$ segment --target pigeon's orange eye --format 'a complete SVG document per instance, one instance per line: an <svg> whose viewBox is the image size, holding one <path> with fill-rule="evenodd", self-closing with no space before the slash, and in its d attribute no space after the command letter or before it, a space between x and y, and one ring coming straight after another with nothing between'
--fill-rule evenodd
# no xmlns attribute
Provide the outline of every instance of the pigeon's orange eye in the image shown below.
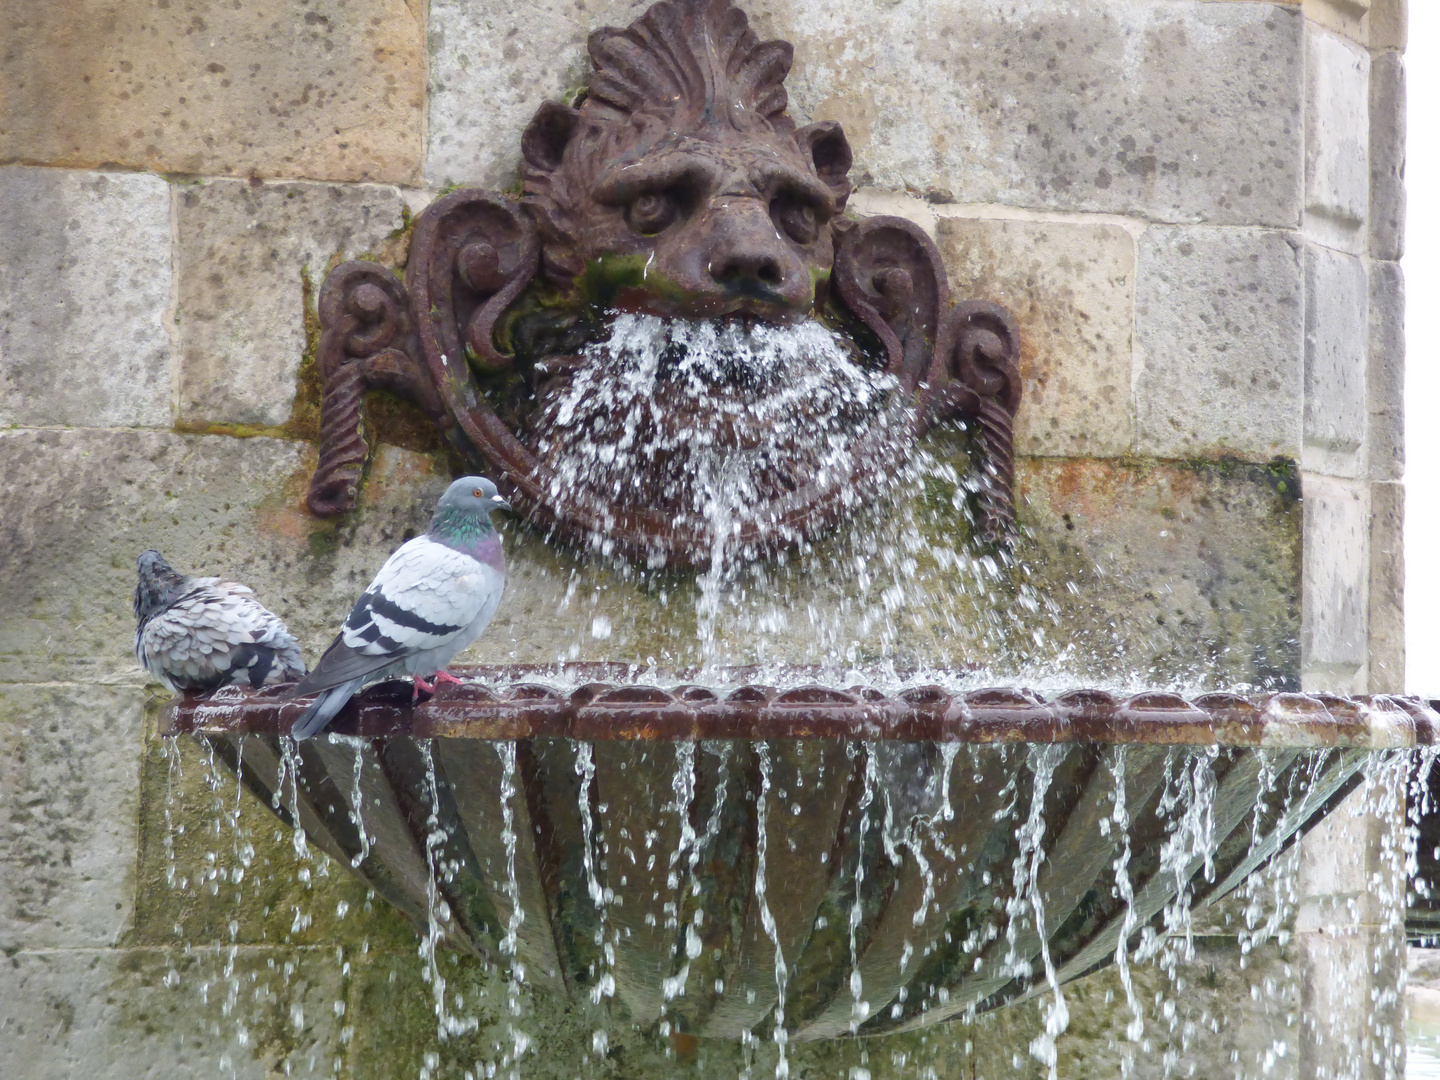
<svg viewBox="0 0 1440 1080"><path fill-rule="evenodd" d="M472 493L474 497L478 498L483 497L484 493L481 489L474 489Z"/></svg>

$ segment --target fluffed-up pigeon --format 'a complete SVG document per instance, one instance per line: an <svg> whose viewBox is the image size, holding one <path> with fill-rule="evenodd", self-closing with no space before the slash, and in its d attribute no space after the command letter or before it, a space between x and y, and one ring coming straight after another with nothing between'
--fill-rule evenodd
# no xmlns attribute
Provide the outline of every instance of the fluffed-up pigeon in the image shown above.
<svg viewBox="0 0 1440 1080"><path fill-rule="evenodd" d="M453 482L438 503L427 533L408 541L391 555L354 607L341 630L314 669L294 690L293 697L319 695L290 730L295 739L306 739L325 727L363 683L400 674L412 675L416 691L433 689L422 676L435 674L438 681L457 682L442 669L483 632L499 604L505 581L505 562L502 544L491 517L493 512L511 508L488 478L469 476Z"/></svg>
<svg viewBox="0 0 1440 1080"><path fill-rule="evenodd" d="M137 623L135 651L140 664L173 692L184 690L206 690L233 683L248 683L252 687L300 680L307 672L299 644L278 617L259 603L248 586L214 577L187 577L174 570L157 550L146 550L137 559L138 582L134 606Z"/></svg>

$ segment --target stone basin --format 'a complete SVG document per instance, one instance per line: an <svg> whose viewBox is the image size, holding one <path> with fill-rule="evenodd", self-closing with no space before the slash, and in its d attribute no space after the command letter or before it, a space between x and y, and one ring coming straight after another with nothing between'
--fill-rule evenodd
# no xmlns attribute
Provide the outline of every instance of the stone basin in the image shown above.
<svg viewBox="0 0 1440 1080"><path fill-rule="evenodd" d="M161 731L196 735L284 818L413 920L455 948L524 967L524 981L586 1005L610 999L634 1023L702 1037L736 1038L782 1026L797 1040L904 1030L1000 1005L1065 982L1113 962L1122 934L1132 948L1147 928L1182 928L1189 912L1220 899L1311 828L1355 789L1374 755L1435 743L1440 717L1425 702L1392 697L1140 693L1126 696L1084 689L1047 697L1029 690L797 685L782 690L733 672L722 690L671 680L647 684L619 665L561 669L456 669L471 680L411 707L409 683L381 684L356 697L326 734L298 746L283 735L302 709L279 688L179 697L167 707Z"/></svg>

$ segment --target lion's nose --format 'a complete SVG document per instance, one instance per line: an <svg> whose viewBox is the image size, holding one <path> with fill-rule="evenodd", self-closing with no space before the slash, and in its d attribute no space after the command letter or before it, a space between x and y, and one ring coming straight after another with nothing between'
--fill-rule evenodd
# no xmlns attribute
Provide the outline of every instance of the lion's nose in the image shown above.
<svg viewBox="0 0 1440 1080"><path fill-rule="evenodd" d="M763 246L742 243L725 252L719 260L711 260L710 271L712 276L719 285L742 289L752 285L774 290L783 286L785 275L780 254Z"/></svg>
<svg viewBox="0 0 1440 1080"><path fill-rule="evenodd" d="M792 306L809 304L812 298L809 277L799 256L779 234L763 202L752 198L720 200L710 209L711 222L702 246L706 247L707 273L716 285L728 292Z"/></svg>

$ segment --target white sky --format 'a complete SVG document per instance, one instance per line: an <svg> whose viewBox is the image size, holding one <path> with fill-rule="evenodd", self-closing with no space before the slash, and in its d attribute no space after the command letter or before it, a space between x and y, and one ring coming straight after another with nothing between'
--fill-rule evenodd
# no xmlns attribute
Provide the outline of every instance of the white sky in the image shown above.
<svg viewBox="0 0 1440 1080"><path fill-rule="evenodd" d="M1440 4L1434 0L1411 0L1409 46L1407 51L1408 115L1406 182L1409 196L1404 263L1407 287L1406 440L1406 536L1407 690L1440 698L1440 545L1435 541L1440 524L1440 372L1435 359L1440 338L1440 115L1440 65L1418 64L1418 57L1440 57Z"/></svg>

